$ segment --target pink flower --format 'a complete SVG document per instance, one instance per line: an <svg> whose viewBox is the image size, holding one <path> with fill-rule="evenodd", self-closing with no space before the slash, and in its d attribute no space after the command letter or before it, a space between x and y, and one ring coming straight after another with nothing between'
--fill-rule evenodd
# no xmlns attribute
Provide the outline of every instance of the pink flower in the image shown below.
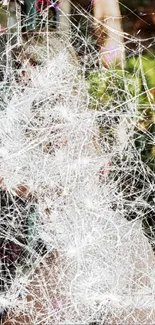
<svg viewBox="0 0 155 325"><path fill-rule="evenodd" d="M102 54L103 52L104 58L105 58L107 62L110 62L117 57L119 48L115 46L111 45L109 46L108 46L102 49Z"/></svg>
<svg viewBox="0 0 155 325"><path fill-rule="evenodd" d="M0 25L0 35L2 33L6 33L7 32L7 28L3 26Z"/></svg>

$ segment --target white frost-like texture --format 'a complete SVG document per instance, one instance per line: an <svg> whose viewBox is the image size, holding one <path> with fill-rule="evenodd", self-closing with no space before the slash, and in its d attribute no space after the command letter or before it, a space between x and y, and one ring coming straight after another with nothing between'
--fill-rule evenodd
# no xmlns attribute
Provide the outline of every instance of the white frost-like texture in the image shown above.
<svg viewBox="0 0 155 325"><path fill-rule="evenodd" d="M119 212L112 209L111 202L118 199L113 192L113 186L99 177L100 170L106 169L108 164L108 158L104 152L104 146L99 149L98 134L98 127L96 121L97 112L89 109L89 97L86 86L77 66L70 64L66 56L61 54L38 67L29 67L29 85L21 86L13 81L11 98L7 99L6 109L0 112L0 172L4 182L9 191L21 184L25 184L36 199L36 204L40 217L36 225L36 233L47 245L47 254L42 257L38 257L32 266L21 274L20 267L9 291L0 297L1 305L10 307L6 324L88 324L95 321L99 324L130 324L147 323L151 324L155 322L155 268L153 252L142 232L140 221L128 222Z"/></svg>

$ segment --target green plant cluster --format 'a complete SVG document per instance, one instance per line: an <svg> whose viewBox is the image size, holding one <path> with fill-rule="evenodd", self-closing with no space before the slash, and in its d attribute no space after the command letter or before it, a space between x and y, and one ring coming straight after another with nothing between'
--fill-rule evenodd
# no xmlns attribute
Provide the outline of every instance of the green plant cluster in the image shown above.
<svg viewBox="0 0 155 325"><path fill-rule="evenodd" d="M141 155L142 161L146 163L153 172L155 171L155 142L154 138L155 134L155 77L154 79L155 73L155 61L153 56L143 56L138 58L131 58L128 62L128 70L132 75L134 71L134 73L139 76L141 82L138 105L137 108L137 124L135 130L135 144Z"/></svg>
<svg viewBox="0 0 155 325"><path fill-rule="evenodd" d="M123 202L124 216L129 220L137 218L141 218L144 232L149 239L154 249L155 227L154 197L155 195L154 187L155 171L155 61L153 56L147 56L136 57L132 57L127 60L126 66L124 71L120 70L110 71L105 70L101 71L91 71L87 78L89 93L91 97L90 108L106 111L107 108L107 117L99 120L100 137L104 139L104 148L105 146L105 133L109 143L109 152L113 144L115 138L114 131L114 122L118 123L122 115L124 109L129 109L132 104L136 107L136 115L133 116L134 125L133 140L132 142L138 154L145 166L147 171L146 176L143 169L142 170L140 159L138 163L134 159L128 169L128 153L125 151L123 156L119 157L119 154L113 158L112 164L114 167L109 174L111 179L117 183L117 188L118 192L123 193ZM110 111L113 111L113 116L115 117L115 121L109 118ZM142 204L138 203L140 196ZM111 123L107 123L108 117Z"/></svg>
<svg viewBox="0 0 155 325"><path fill-rule="evenodd" d="M141 155L142 160L154 171L155 169L155 145L154 143L155 127L155 61L153 56L145 56L128 58L124 71L119 69L110 71L105 69L101 71L98 70L89 72L87 78L89 93L91 98L90 107L93 109L102 109L103 105L109 111L109 107L113 107L113 111L115 111L115 116L119 114L127 104L132 103L137 106L137 122L135 128L135 132L134 136L135 140L135 144Z"/></svg>

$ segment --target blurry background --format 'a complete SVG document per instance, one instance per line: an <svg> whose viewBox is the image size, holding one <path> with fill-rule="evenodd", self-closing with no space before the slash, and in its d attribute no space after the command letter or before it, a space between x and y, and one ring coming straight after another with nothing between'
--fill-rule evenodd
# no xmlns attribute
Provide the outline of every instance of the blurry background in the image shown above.
<svg viewBox="0 0 155 325"><path fill-rule="evenodd" d="M123 24L123 28L125 32L139 39L145 40L146 41L142 44L146 47L151 47L154 51L154 39L149 39L155 36L155 0L123 0L119 1ZM74 4L72 7L72 13L71 18L74 32L75 34L77 25L80 31L87 36L93 34L92 28L91 19L88 19L89 14L91 14L92 6L92 1L88 0L84 1L76 1L80 4L78 10ZM7 20L9 20L9 25L13 23L10 21L10 12L7 11L7 7L2 7L2 0L0 3L0 33L4 33L4 29L7 25ZM49 22L52 28L56 26L55 20L58 19L58 6L56 5L54 9L50 11L49 16ZM43 10L39 10L35 8L38 18L37 23L39 23L39 18L43 25L44 24L46 17L47 12L44 9L40 1L38 0L38 7L41 6ZM13 10L18 8L14 1L12 1L11 9L12 11L11 16L14 17L15 22L17 18L14 10L14 15ZM127 47L131 48L136 46L135 42L127 40ZM28 0L26 1L31 3L34 1ZM48 0L44 2L49 3ZM58 3L55 0L54 3ZM82 14L79 14L81 10ZM52 22L52 16L54 17ZM81 3L83 4L81 7ZM61 11L61 5L60 8Z"/></svg>

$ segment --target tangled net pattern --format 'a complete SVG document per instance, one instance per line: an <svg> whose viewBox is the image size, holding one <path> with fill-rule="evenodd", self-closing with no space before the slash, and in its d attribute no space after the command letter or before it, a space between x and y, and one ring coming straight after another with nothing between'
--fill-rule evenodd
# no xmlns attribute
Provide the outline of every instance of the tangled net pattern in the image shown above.
<svg viewBox="0 0 155 325"><path fill-rule="evenodd" d="M117 89L113 89L117 95L115 102L96 103L96 110L91 109L92 99L88 91L88 84L85 77L85 71L89 66L89 62L96 64L97 53L90 42L93 52L88 45L89 56L82 60L82 66L76 61L74 52L67 41L54 40L55 48L51 46L50 34L46 34L46 45L34 47L30 40L26 49L15 54L14 61L9 61L0 85L0 173L1 181L0 258L1 272L0 281L1 289L0 300L1 312L7 310L7 319L4 324L125 324L154 323L155 319L155 283L154 279L155 269L153 250L142 228L142 218L145 213L154 214L154 207L146 204L143 198L153 194L154 172L143 162L135 144L135 124L137 120L137 95L131 96L125 76L120 78L126 86L124 102ZM90 41L83 38L79 40L86 48ZM105 68L100 67L100 71L106 76ZM110 70L111 77L115 77L115 70ZM36 61L36 54L38 61L35 66L29 60ZM109 78L109 88L113 86ZM8 55L4 50L4 58ZM149 240L153 241L149 232Z"/></svg>

